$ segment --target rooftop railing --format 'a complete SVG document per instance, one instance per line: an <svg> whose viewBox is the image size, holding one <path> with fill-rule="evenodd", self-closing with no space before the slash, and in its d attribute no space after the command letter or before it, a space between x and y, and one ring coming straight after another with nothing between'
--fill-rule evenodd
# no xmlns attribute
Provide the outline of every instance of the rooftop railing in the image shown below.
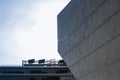
<svg viewBox="0 0 120 80"><path fill-rule="evenodd" d="M65 62L62 60L58 60L58 61L54 59L47 60L43 59L38 60L32 59L28 60L23 60L22 62L22 66L66 66Z"/></svg>

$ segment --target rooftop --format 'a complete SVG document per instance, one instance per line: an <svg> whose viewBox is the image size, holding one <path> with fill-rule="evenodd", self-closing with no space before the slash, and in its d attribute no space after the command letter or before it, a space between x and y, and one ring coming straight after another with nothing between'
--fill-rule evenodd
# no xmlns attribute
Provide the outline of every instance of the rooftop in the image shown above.
<svg viewBox="0 0 120 80"><path fill-rule="evenodd" d="M37 66L48 67L52 67L57 66L55 67L63 66L67 66L63 60L59 60L57 61L54 59L47 60L43 59L38 60L32 59L28 60L23 60L22 62L22 66Z"/></svg>

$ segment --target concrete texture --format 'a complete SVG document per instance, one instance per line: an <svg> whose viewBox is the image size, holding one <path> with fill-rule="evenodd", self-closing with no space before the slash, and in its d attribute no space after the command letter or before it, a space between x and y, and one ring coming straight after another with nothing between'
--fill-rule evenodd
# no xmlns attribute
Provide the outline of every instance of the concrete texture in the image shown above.
<svg viewBox="0 0 120 80"><path fill-rule="evenodd" d="M119 73L120 75L120 64L119 66L120 60L120 34L120 0L71 0L71 1L65 8L58 16L58 51L63 58L66 63L69 67L72 72L77 79L78 80L117 80L120 78Z"/></svg>

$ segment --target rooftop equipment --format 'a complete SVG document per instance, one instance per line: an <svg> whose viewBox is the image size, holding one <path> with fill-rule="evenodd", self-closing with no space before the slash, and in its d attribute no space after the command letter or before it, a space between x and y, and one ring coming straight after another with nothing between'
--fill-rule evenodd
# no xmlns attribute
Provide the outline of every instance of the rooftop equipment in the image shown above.
<svg viewBox="0 0 120 80"><path fill-rule="evenodd" d="M28 63L30 64L35 63L35 59L32 59L28 60Z"/></svg>

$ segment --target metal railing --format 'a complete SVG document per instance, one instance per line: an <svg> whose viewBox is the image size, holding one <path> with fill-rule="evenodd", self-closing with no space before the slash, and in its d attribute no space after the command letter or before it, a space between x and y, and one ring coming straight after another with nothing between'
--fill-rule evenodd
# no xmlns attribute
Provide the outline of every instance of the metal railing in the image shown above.
<svg viewBox="0 0 120 80"><path fill-rule="evenodd" d="M54 59L47 60L43 59L39 60L31 59L29 60L23 60L22 62L22 66L66 66L65 62L62 60L58 60L58 61Z"/></svg>

